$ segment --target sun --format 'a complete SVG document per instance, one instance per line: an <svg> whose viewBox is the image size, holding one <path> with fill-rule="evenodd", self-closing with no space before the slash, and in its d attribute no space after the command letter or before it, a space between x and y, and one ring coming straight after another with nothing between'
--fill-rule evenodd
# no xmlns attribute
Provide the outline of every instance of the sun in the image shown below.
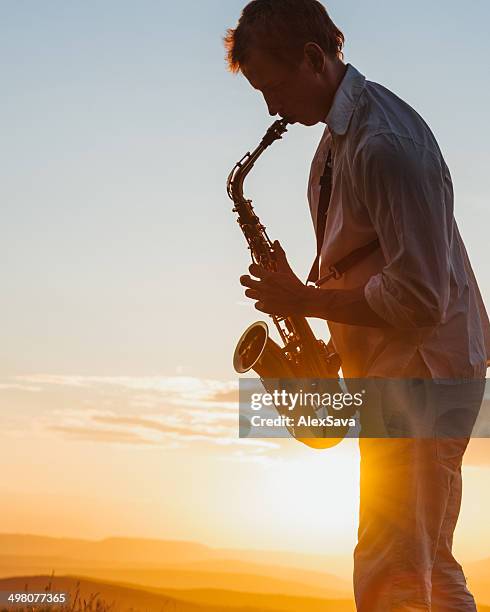
<svg viewBox="0 0 490 612"><path fill-rule="evenodd" d="M346 553L355 541L357 527L359 500L359 460L356 448L357 440L345 440L337 447L323 451L312 450L306 447L286 455L279 465L266 470L262 475L261 484L255 491L263 508L263 524L270 524L272 529L280 531L284 534L284 541L298 549L310 552Z"/></svg>

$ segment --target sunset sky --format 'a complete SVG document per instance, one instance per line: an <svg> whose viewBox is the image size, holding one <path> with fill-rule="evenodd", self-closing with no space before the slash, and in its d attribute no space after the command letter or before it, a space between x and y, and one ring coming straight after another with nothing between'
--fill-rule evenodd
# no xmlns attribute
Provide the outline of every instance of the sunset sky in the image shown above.
<svg viewBox="0 0 490 612"><path fill-rule="evenodd" d="M356 541L358 458L355 440L325 452L314 452L290 440L237 440L237 379L230 361L237 337L256 317L252 304L245 301L238 279L248 264L248 256L225 190L226 177L233 164L260 139L271 120L260 96L240 77L226 73L221 36L236 23L243 3L236 0L173 2L107 0L78 2L5 2L0 5L0 58L4 85L0 108L3 117L0 186L2 206L0 275L2 279L0 375L2 531L96 538L117 535L196 540L221 547L268 548L348 554ZM346 37L345 55L367 78L385 84L419 111L433 129L450 168L455 188L455 213L486 303L490 304L488 257L490 139L488 66L490 3L424 2L333 0L327 7ZM267 153L245 185L272 237L280 239L296 272L304 278L314 257L315 243L305 195L309 164L324 127L292 126L283 141ZM473 440L465 468L464 504L455 544L464 557L474 559L489 556L490 442Z"/></svg>

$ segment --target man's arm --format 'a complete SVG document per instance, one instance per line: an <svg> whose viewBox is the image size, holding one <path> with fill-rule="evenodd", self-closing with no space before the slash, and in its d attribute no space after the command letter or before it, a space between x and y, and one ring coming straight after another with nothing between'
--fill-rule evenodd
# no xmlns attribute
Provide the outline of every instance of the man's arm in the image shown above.
<svg viewBox="0 0 490 612"><path fill-rule="evenodd" d="M317 317L346 324L379 327L414 328L435 326L443 319L449 296L449 246L452 227L452 190L447 168L440 156L406 138L389 135L380 135L372 138L354 160L356 191L362 205L366 206L380 242L386 264L382 271L370 278L365 286L352 289L323 290L304 286L291 270L282 249L277 244L276 251L279 272L269 272L254 263L250 268L251 274L261 280L256 281L245 275L240 281L248 288L245 295L257 300L256 308L264 312L283 316L294 315Z"/></svg>
<svg viewBox="0 0 490 612"><path fill-rule="evenodd" d="M374 312L369 305L364 294L364 286L352 289L335 289L331 290L313 289L311 293L305 295L304 316L325 319L330 321L354 325L373 327L390 327L389 323Z"/></svg>
<svg viewBox="0 0 490 612"><path fill-rule="evenodd" d="M370 278L364 289L364 296L371 309L392 326L400 328L436 327L444 318L449 300L450 278L450 245L453 228L453 202L452 185L448 170L436 146L423 146L406 137L392 134L381 134L372 137L354 159L355 190L361 202L366 206L380 243L386 263L381 272Z"/></svg>
<svg viewBox="0 0 490 612"><path fill-rule="evenodd" d="M306 286L294 274L289 266L285 254L277 241L274 248L280 272L270 272L254 263L249 268L250 273L260 280L255 280L246 275L241 277L241 284L249 288L245 292L246 296L258 301L255 307L263 312L284 316L295 315L319 318L354 325L378 327L389 327L389 323L377 315L370 307L364 295L364 287L346 290L324 290Z"/></svg>

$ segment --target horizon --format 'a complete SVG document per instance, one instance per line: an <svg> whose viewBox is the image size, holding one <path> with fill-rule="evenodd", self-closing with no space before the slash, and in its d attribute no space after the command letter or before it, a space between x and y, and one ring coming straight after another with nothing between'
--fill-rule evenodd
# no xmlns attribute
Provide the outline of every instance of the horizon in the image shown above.
<svg viewBox="0 0 490 612"><path fill-rule="evenodd" d="M278 551L245 549L213 548L199 542L112 537L97 540L51 537L45 535L0 533L0 541L9 548L7 554L0 555L0 561L9 560L9 569L0 562L0 582L4 589L37 589L42 579L59 581L56 589L68 590L68 581L82 582L84 589L127 603L130 588L134 596L152 592L185 601L190 599L201 604L213 604L213 612L218 605L227 603L236 608L243 597L247 598L251 609L263 610L277 600L278 606L273 610L296 611L301 602L301 609L313 612L330 609L327 604L341 599L353 609L351 590L352 570L352 559L344 555L327 555L302 554L295 551ZM490 591L487 578L490 567L490 557L466 563L467 577L480 605L490 603ZM33 539L34 550L31 555L25 548L29 543L29 537ZM147 603L140 599L137 605L147 610ZM124 589L116 596L114 589ZM100 588L93 589L93 584L99 584Z"/></svg>
<svg viewBox="0 0 490 612"><path fill-rule="evenodd" d="M124 540L161 543L191 544L218 551L247 552L289 553L294 556L317 557L343 557L351 559L352 553L338 553L334 554L314 552L305 552L286 548L282 549L254 548L250 547L244 548L237 546L230 547L216 546L205 542L194 540L176 540L164 538L157 538L141 537L136 535L116 536L107 535L99 538L95 538L66 535L52 535L48 533L34 533L6 532L0 531L0 538L3 536L13 536L39 538L53 539L58 540L72 540L93 543L98 543L111 540ZM490 552L487 556L470 559L463 559L463 561L472 562L485 561L490 560Z"/></svg>

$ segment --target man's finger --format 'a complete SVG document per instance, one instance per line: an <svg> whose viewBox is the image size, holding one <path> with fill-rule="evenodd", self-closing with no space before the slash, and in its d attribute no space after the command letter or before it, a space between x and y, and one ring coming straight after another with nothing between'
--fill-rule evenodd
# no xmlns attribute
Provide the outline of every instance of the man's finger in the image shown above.
<svg viewBox="0 0 490 612"><path fill-rule="evenodd" d="M264 302L259 301L255 304L255 308L260 311L263 312L268 313L268 310L266 310Z"/></svg>
<svg viewBox="0 0 490 612"><path fill-rule="evenodd" d="M249 272L254 276L258 278L265 279L270 275L270 272L261 266L257 264L254 263L249 266Z"/></svg>
<svg viewBox="0 0 490 612"><path fill-rule="evenodd" d="M260 299L260 293L257 291L253 289L247 289L245 292L245 296L250 297L248 298L256 299L256 300Z"/></svg>
<svg viewBox="0 0 490 612"><path fill-rule="evenodd" d="M282 246L278 240L275 240L273 244L273 247L274 251L280 253L285 254L285 252Z"/></svg>
<svg viewBox="0 0 490 612"><path fill-rule="evenodd" d="M244 286L257 289L261 287L261 281L258 281L253 279L249 276L248 275L244 275L240 277L240 282L242 286Z"/></svg>
<svg viewBox="0 0 490 612"><path fill-rule="evenodd" d="M293 273L286 256L285 252L279 242L275 241L273 244L273 250L278 272Z"/></svg>

